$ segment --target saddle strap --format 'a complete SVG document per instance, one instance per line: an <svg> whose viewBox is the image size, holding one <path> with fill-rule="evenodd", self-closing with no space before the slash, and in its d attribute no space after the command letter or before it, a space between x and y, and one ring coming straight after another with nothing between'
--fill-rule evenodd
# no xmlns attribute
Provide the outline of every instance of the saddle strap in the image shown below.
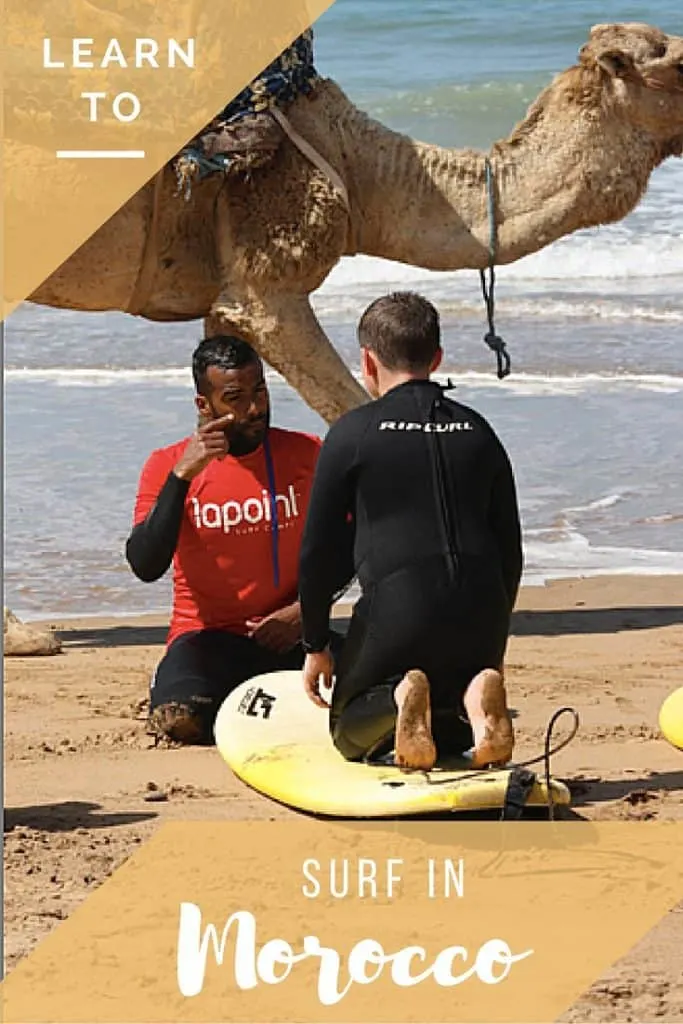
<svg viewBox="0 0 683 1024"><path fill-rule="evenodd" d="M271 106L270 113L300 152L310 160L312 164L325 174L340 193L347 210L350 212L350 203L347 189L341 177L324 157L297 132L279 108Z"/></svg>
<svg viewBox="0 0 683 1024"><path fill-rule="evenodd" d="M161 195L165 168L163 165L154 178L151 215L147 227L139 271L133 291L125 311L132 315L142 315L150 296L158 265L158 230Z"/></svg>

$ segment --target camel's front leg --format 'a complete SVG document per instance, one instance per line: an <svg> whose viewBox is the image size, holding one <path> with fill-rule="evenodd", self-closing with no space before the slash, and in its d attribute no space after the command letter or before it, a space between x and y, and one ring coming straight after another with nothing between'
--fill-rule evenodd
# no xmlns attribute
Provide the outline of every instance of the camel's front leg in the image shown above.
<svg viewBox="0 0 683 1024"><path fill-rule="evenodd" d="M352 375L324 333L311 307L307 295L275 295L264 299L252 297L239 301L232 296L216 302L205 325L207 336L233 332L249 341L269 365L280 373L314 411L330 424L345 412L369 400L369 396Z"/></svg>

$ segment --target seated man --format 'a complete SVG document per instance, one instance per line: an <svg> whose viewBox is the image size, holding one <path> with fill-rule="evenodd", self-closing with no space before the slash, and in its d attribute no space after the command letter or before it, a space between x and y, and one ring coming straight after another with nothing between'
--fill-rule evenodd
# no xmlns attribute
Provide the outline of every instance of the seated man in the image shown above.
<svg viewBox="0 0 683 1024"><path fill-rule="evenodd" d="M210 742L216 714L223 700L238 684L259 673L302 667L300 607L297 596L300 541L320 439L305 434L270 427L269 399L262 362L245 340L219 335L202 341L193 354L192 367L200 426L192 437L153 452L142 470L134 513L134 526L126 544L126 556L134 572L143 582L159 580L173 562L173 607L165 654L155 671L150 694L150 720L156 731L182 743Z"/></svg>
<svg viewBox="0 0 683 1024"><path fill-rule="evenodd" d="M513 734L501 671L522 568L520 525L513 473L506 453L490 425L478 413L444 396L445 388L429 379L442 357L438 313L428 301L412 293L398 293L377 300L365 311L359 325L363 378L375 401L345 414L328 432L318 460L302 544L299 588L303 619L306 693L315 704L329 708L333 741L345 758L358 761L393 745L397 764L408 770L429 770L440 753L461 753L473 746L474 766L506 763L513 752ZM341 577L358 576L363 594L355 606L345 646L338 665L330 706L321 697L320 682L332 686L333 664L328 648L330 600ZM350 516L356 528L353 555L342 542Z"/></svg>

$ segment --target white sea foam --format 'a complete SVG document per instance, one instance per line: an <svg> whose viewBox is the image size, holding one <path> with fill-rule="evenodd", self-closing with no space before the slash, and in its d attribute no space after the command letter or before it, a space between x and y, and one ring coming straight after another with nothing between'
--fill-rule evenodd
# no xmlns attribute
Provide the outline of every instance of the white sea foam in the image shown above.
<svg viewBox="0 0 683 1024"><path fill-rule="evenodd" d="M646 301L647 295L632 296L624 295L618 299L603 297L583 297L577 285L568 290L566 281L562 283L563 291L572 290L572 297L554 298L548 286L546 295L535 290L532 296L515 295L504 283L498 290L496 300L497 313L506 318L568 320L584 319L616 324L634 321L659 324L683 324L683 279L676 287L679 298L668 299L663 305L661 298ZM437 304L443 320L482 316L483 305L478 281L472 274L457 277L450 274L441 274L437 277L424 277L420 271L413 274L373 278L371 282L347 283L339 291L319 292L314 303L319 318L350 320L355 323L367 304L382 291L416 289ZM591 292L600 291L600 283L593 279L590 284Z"/></svg>
<svg viewBox="0 0 683 1024"><path fill-rule="evenodd" d="M683 575L683 551L652 550L624 547L594 546L577 530L564 530L555 534L548 530L532 531L525 534L525 568L523 583L530 585L541 584L548 580L581 576L620 575ZM555 538L551 541L542 539L550 535Z"/></svg>
<svg viewBox="0 0 683 1024"><path fill-rule="evenodd" d="M566 508L562 511L567 514L580 514L589 512L605 510L613 507L624 499L624 495L620 494L611 494L602 498L594 500L584 505Z"/></svg>
<svg viewBox="0 0 683 1024"><path fill-rule="evenodd" d="M589 391L633 389L664 393L677 393L683 390L683 375L655 374L609 374L589 373L570 375L546 375L526 373L515 374L500 383L490 373L471 371L463 373L436 374L434 378L444 383L449 379L455 384L470 388L495 388L498 395L506 392L518 395L561 395ZM186 368L137 369L121 368L60 368L10 368L5 371L6 382L50 383L64 387L105 387L135 384L154 384L191 389L193 385ZM284 379L276 371L268 371L266 375L269 382L276 387L285 385Z"/></svg>
<svg viewBox="0 0 683 1024"><path fill-rule="evenodd" d="M659 525L670 523L674 523L683 521L683 513L662 513L664 514L651 515L635 521L638 523Z"/></svg>
<svg viewBox="0 0 683 1024"><path fill-rule="evenodd" d="M683 376L662 374L609 374L589 373L570 375L547 375L524 373L514 374L502 381L493 380L492 374L476 371L459 374L436 375L443 383L448 377L454 384L474 388L488 388L495 387L498 394L507 392L522 396L561 395L580 393L589 391L600 392L627 389L632 389L663 393L677 393L683 390Z"/></svg>
<svg viewBox="0 0 683 1024"><path fill-rule="evenodd" d="M625 253L616 259L612 246L590 240L583 243L572 237L509 266L498 267L498 307L506 316L564 318L587 318L619 323L631 320L668 324L683 324L683 240L648 238L642 241L626 240L619 245ZM481 295L477 271L471 270L430 270L367 256L355 256L342 259L312 298L318 316L356 318L371 300L382 292L415 289L437 303L443 316L479 315L481 308Z"/></svg>

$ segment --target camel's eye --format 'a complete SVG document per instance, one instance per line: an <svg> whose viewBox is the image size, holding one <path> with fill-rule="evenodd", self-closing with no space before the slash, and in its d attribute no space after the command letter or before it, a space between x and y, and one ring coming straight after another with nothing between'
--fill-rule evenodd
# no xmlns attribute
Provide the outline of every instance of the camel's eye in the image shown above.
<svg viewBox="0 0 683 1024"><path fill-rule="evenodd" d="M660 44L655 46L653 50L653 59L659 59L663 58L666 54L667 50L666 44Z"/></svg>

